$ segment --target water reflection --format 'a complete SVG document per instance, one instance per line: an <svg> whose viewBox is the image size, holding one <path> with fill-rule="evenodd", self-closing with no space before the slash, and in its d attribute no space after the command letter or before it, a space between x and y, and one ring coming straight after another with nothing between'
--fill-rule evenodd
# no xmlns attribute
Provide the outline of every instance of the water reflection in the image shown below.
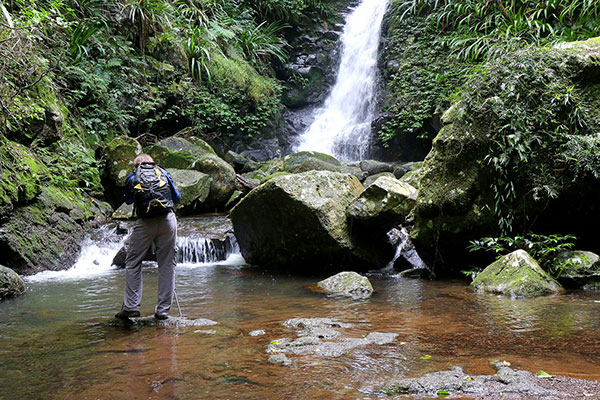
<svg viewBox="0 0 600 400"><path fill-rule="evenodd" d="M558 296L516 300L468 292L464 282L434 282L395 278L383 275L370 276L376 292L370 300L354 301L311 292L305 287L319 278L295 277L231 265L193 266L177 267L177 290L183 313L188 318L209 318L219 322L213 334L201 329L119 328L106 324L120 305L123 281L123 271L113 270L95 279L31 282L26 296L2 304L0 319L0 383L3 399L40 398L79 399L83 398L232 399L385 399L378 391L389 379L429 372L460 363L470 374L491 373L490 359L507 359L519 368L596 379L600 379L600 302L600 293L576 292ZM338 358L304 356L295 358L295 367L268 364L265 350L270 340L295 335L280 324L292 317L329 317L357 325L344 331L345 336L359 338L373 331L398 333L397 341L387 345L362 347ZM142 309L145 314L153 313L157 280L156 268L144 269L144 293ZM247 332L264 328L265 336L251 337Z"/></svg>

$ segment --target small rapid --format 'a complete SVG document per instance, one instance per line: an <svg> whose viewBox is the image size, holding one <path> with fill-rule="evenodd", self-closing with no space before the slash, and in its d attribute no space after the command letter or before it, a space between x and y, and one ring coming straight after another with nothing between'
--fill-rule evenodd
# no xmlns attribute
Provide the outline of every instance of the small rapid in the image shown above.
<svg viewBox="0 0 600 400"><path fill-rule="evenodd" d="M342 160L355 161L363 159L368 155L371 132L371 123L374 115L377 71L376 65L382 21L387 8L388 0L363 0L348 17L340 40L342 44L341 61L336 81L322 108L318 109L315 114L315 120L302 136L298 151L316 151L333 155Z"/></svg>

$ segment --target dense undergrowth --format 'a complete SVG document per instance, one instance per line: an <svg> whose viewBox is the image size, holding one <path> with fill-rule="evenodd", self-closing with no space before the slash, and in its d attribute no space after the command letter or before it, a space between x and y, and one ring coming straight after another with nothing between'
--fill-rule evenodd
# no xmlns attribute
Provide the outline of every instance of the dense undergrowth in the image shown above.
<svg viewBox="0 0 600 400"><path fill-rule="evenodd" d="M478 66L503 55L524 48L549 46L559 42L582 40L600 35L600 3L588 0L511 1L405 0L391 0L387 31L387 49L383 59L387 83L388 98L383 105L383 111L387 121L379 127L377 134L382 143L387 143L397 135L417 135L425 139L432 139L439 129L436 120L462 89L463 85L471 75L479 71Z"/></svg>
<svg viewBox="0 0 600 400"><path fill-rule="evenodd" d="M280 82L275 79L273 65L286 61L288 48L286 37L326 19L340 0L72 0L3 0L0 17L0 134L2 139L0 205L4 211L19 203L26 203L35 197L40 185L51 185L81 193L96 195L102 194L100 180L103 160L98 158L99 150L113 137L123 134L139 138L145 144L193 125L200 136L241 140L265 133L280 116Z"/></svg>

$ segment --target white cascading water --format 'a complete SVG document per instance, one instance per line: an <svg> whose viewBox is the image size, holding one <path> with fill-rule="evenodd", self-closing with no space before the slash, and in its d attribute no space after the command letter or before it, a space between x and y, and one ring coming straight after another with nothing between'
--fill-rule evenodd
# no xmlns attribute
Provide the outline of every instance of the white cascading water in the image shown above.
<svg viewBox="0 0 600 400"><path fill-rule="evenodd" d="M389 0L363 0L357 8L348 16L341 38L342 45L341 62L334 87L321 109L317 110L315 120L302 136L298 151L315 151L333 155L342 160L353 161L363 160L368 153L371 133L371 123L374 115L377 68L377 56L382 22Z"/></svg>

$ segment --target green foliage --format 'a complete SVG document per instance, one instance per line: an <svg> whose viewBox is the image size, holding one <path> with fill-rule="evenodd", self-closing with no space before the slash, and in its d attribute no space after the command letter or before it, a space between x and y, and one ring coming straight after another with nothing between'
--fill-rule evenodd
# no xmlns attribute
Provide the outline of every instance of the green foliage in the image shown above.
<svg viewBox="0 0 600 400"><path fill-rule="evenodd" d="M254 27L244 29L237 35L237 44L241 49L246 59L256 66L260 65L273 58L282 63L286 61L287 57L283 49L287 44L285 40L276 35L287 26L277 22L267 24L266 21Z"/></svg>
<svg viewBox="0 0 600 400"><path fill-rule="evenodd" d="M508 2L501 0L490 1L468 0L400 0L398 4L402 18L412 15L425 15L432 26L441 31L453 31L452 35L446 37L442 40L457 56L463 59L480 60L486 57L490 58L508 50L529 45L541 45L565 40L569 41L585 39L600 35L600 3L588 0L550 0L541 2L532 0L515 0Z"/></svg>
<svg viewBox="0 0 600 400"><path fill-rule="evenodd" d="M389 117L376 134L385 143L397 135L412 134L431 139L435 132L426 126L436 114L440 116L450 104L451 96L465 79L470 67L467 63L448 59L448 50L436 40L437 34L430 31L423 18L415 17L399 19L399 9L393 8L392 13L393 17L388 28L388 48L385 54L387 90L391 93L384 105L384 111ZM397 7L397 3L393 3L391 7Z"/></svg>
<svg viewBox="0 0 600 400"><path fill-rule="evenodd" d="M561 187L568 183L568 176L561 171L570 169L584 173L589 167L578 162L571 162L574 153L582 149L581 143L589 142L600 125L588 96L582 97L575 85L582 67L563 53L541 49L523 51L500 57L488 63L469 79L461 97L466 106L466 115L470 116L470 122L484 131L490 147L484 162L492 168L494 179L491 186L495 201L493 207L503 234L525 227L515 225L519 211L526 202L543 203L555 197ZM517 183L524 181L534 182L526 187ZM556 154L557 149L565 149L563 154Z"/></svg>
<svg viewBox="0 0 600 400"><path fill-rule="evenodd" d="M475 241L471 241L467 249L470 251L488 251L498 254L497 258L517 250L524 250L540 263L540 265L554 276L558 276L561 272L555 270L552 260L556 255L565 250L572 249L574 246L575 236L570 234L564 235L560 234L544 235L530 233L522 236L506 237L485 237Z"/></svg>

